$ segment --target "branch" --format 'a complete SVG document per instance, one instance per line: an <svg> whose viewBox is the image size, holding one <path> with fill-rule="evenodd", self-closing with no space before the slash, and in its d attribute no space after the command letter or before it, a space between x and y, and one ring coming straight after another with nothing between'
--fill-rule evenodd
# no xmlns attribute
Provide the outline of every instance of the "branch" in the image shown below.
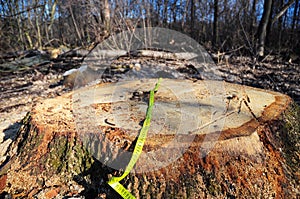
<svg viewBox="0 0 300 199"><path fill-rule="evenodd" d="M272 20L272 25L286 12L289 7L293 4L295 0L289 0L289 2L284 5L281 9L275 16Z"/></svg>
<svg viewBox="0 0 300 199"><path fill-rule="evenodd" d="M42 4L41 5L37 5L32 7L28 7L27 9L11 15L0 15L0 17L8 17L9 18L17 16L22 14L26 12L28 12L32 10L40 7L44 7L46 5Z"/></svg>

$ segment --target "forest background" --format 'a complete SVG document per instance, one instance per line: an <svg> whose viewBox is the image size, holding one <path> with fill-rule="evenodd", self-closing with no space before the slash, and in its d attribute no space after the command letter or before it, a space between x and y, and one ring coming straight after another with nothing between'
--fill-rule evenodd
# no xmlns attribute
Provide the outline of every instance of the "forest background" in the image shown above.
<svg viewBox="0 0 300 199"><path fill-rule="evenodd" d="M223 52L238 55L245 55L255 57L261 57L267 54L277 54L288 60L293 59L297 60L300 53L300 33L299 0L199 0L87 0L10 0L1 0L0 7L0 54L25 50L64 46L71 48L81 47L88 48L102 41L110 35L123 31L146 27L163 27L178 31L188 35L212 52Z"/></svg>

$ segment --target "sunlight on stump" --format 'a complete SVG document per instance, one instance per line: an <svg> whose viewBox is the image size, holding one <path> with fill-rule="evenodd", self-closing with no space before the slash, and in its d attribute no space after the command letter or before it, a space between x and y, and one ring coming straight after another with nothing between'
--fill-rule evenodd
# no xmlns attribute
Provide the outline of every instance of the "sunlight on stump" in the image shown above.
<svg viewBox="0 0 300 199"><path fill-rule="evenodd" d="M160 88L155 94L155 105L153 109L151 124L142 153L133 170L121 183L137 198L206 198L243 197L252 196L256 198L292 198L299 189L298 184L300 174L297 168L299 148L293 146L299 136L299 109L288 96L279 93L217 81L199 81L162 79ZM139 80L86 87L65 95L38 103L24 120L15 142L10 149L10 159L1 170L1 181L6 185L0 190L19 196L42 196L54 190L62 195L82 194L88 196L106 195L109 199L118 196L106 183L109 177L121 175L130 160L135 143L145 117L150 91L158 79Z"/></svg>

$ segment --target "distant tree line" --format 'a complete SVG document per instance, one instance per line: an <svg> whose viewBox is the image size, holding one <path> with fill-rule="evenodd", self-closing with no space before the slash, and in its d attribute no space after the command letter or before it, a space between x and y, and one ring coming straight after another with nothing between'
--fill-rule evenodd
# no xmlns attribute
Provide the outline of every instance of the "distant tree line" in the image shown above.
<svg viewBox="0 0 300 199"><path fill-rule="evenodd" d="M300 54L300 33L299 0L190 0L64 0L0 0L0 52L52 47L63 45L71 47L85 46L86 47L100 42L111 34L143 27L164 27L179 31L189 35L208 49L225 52L237 49L243 54L264 56L265 51L280 52L288 49Z"/></svg>

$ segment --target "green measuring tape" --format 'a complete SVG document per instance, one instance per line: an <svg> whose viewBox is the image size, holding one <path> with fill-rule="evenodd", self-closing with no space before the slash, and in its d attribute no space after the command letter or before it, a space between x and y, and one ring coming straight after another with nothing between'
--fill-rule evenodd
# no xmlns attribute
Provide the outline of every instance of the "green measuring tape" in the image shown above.
<svg viewBox="0 0 300 199"><path fill-rule="evenodd" d="M130 172L134 166L138 159L142 151L147 135L150 126L150 122L152 117L152 112L154 104L154 93L157 91L161 81L160 77L158 81L156 84L154 89L150 91L150 94L148 108L146 113L146 117L145 119L134 149L133 154L130 161L127 166L122 176L118 177L112 177L108 182L109 185L118 193L125 199L135 199L135 198L122 184L118 183L127 176Z"/></svg>

